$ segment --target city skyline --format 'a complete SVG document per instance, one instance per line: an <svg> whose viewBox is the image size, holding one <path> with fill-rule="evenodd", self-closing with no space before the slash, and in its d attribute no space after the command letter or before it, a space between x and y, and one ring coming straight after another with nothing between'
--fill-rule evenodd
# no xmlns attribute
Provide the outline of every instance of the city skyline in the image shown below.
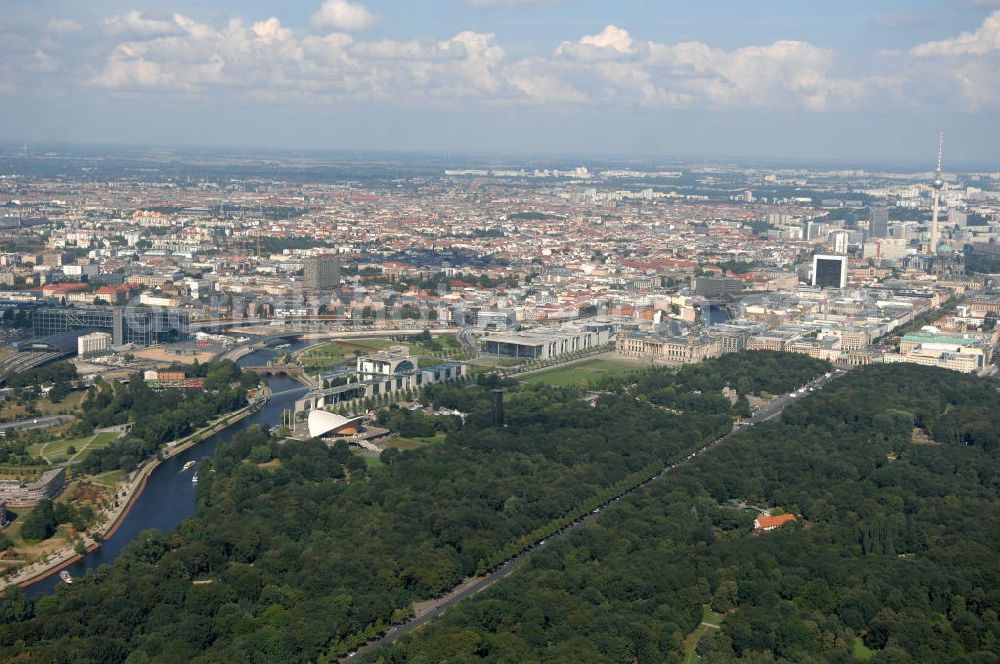
<svg viewBox="0 0 1000 664"><path fill-rule="evenodd" d="M181 1L159 10L144 2L111 2L85 9L63 1L11 9L0 24L5 38L0 76L4 142L141 145L254 149L380 150L635 155L687 159L756 158L906 163L920 167L933 157L933 140L942 129L949 136L950 163L993 164L1000 141L994 130L1000 99L1000 4L991 1L842 3L835 11L783 2L763 7L725 1L706 8L633 2L611 5L573 0L463 0L396 7L386 2L329 0L274 5L220 1L207 8Z"/></svg>

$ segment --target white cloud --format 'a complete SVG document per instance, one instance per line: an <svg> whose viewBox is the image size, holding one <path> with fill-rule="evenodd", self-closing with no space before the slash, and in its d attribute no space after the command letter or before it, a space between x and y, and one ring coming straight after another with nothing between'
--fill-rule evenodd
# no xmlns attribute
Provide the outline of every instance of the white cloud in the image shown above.
<svg viewBox="0 0 1000 664"><path fill-rule="evenodd" d="M147 37L166 34L177 33L179 14L175 14L173 20L166 20L147 18L140 12L135 9L124 14L112 16L99 22L101 29L106 33L113 36L126 36Z"/></svg>
<svg viewBox="0 0 1000 664"><path fill-rule="evenodd" d="M556 49L556 54L583 59L598 59L615 56L632 52L633 41L627 31L614 25L608 25L599 34L582 36L577 42L564 42Z"/></svg>
<svg viewBox="0 0 1000 664"><path fill-rule="evenodd" d="M933 87L939 99L947 99L949 104L954 104L956 98L961 99L967 108L974 111L1000 107L1000 9L986 17L976 30L963 32L953 38L919 44L909 50L911 79Z"/></svg>
<svg viewBox="0 0 1000 664"><path fill-rule="evenodd" d="M56 59L51 56L39 47L33 54L33 59L32 68L39 71L48 72L55 71L58 67L58 63Z"/></svg>
<svg viewBox="0 0 1000 664"><path fill-rule="evenodd" d="M311 22L315 27L331 29L350 32L367 30L375 26L380 19L362 4L350 2L346 0L326 0L312 17Z"/></svg>
<svg viewBox="0 0 1000 664"><path fill-rule="evenodd" d="M504 84L498 69L506 55L491 35L464 31L445 41L395 41L357 42L346 33L298 37L273 17L248 26L236 19L219 30L178 15L175 22L181 33L119 43L90 84L113 90L161 89L206 94L217 91L260 99L311 98L333 100L383 100L406 105L423 99L446 103L501 94Z"/></svg>
<svg viewBox="0 0 1000 664"><path fill-rule="evenodd" d="M587 35L574 42L562 42L548 66L561 74L559 78L572 81L577 89L590 90L595 101L617 101L653 107L764 108L796 108L810 110L823 110L856 106L863 99L864 85L860 82L835 77L833 52L799 41L780 41L766 46L754 46L728 51L714 48L702 42L682 42L673 44L635 41L625 29L610 25L596 35Z"/></svg>
<svg viewBox="0 0 1000 664"><path fill-rule="evenodd" d="M632 39L627 31L612 25L608 25L602 32L596 35L590 35L582 37L579 43L582 45L587 45L599 48L609 48L622 53L629 53L632 49Z"/></svg>
<svg viewBox="0 0 1000 664"><path fill-rule="evenodd" d="M62 19L53 19L48 22L46 30L53 33L60 34L68 34L78 32L82 29L81 24L75 20L67 18Z"/></svg>
<svg viewBox="0 0 1000 664"><path fill-rule="evenodd" d="M971 32L964 32L954 38L938 41L933 41L920 44L911 49L911 54L918 57L943 56L981 55L1000 50L1000 9L985 18L979 28Z"/></svg>
<svg viewBox="0 0 1000 664"><path fill-rule="evenodd" d="M276 16L253 22L234 18L224 25L210 25L177 13L168 19L131 11L100 22L110 44L99 62L76 61L43 41L17 46L0 44L0 50L17 51L0 66L0 83L6 87L24 82L24 71L58 67L62 75L108 91L181 93L206 99L303 100L322 102L372 102L403 106L589 105L595 107L618 107L826 111L863 108L871 99L906 98L901 74L918 59L908 56L880 58L881 75L856 78L839 75L835 52L803 41L784 41L724 50L699 41L669 43L636 39L625 28L611 24L595 33L557 44L546 55L512 59L492 34L464 30L445 40L364 39L349 33L378 19L360 4L327 1L317 13L316 23L335 30L322 34L285 27ZM996 77L986 66L958 62L944 78L976 106L995 104ZM352 17L339 11L345 7L364 10ZM48 54L59 53L58 64Z"/></svg>

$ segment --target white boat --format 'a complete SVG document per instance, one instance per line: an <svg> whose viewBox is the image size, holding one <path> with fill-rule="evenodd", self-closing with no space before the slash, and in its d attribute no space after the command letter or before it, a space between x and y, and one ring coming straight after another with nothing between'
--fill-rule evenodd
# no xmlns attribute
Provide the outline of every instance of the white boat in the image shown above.
<svg viewBox="0 0 1000 664"><path fill-rule="evenodd" d="M196 473L192 478L192 483L197 483L198 481L198 477Z"/></svg>
<svg viewBox="0 0 1000 664"><path fill-rule="evenodd" d="M182 472L185 472L191 469L196 463L195 461L191 460L185 463L182 468Z"/></svg>
<svg viewBox="0 0 1000 664"><path fill-rule="evenodd" d="M59 573L60 580L67 584L73 584L73 579L69 572L64 570Z"/></svg>

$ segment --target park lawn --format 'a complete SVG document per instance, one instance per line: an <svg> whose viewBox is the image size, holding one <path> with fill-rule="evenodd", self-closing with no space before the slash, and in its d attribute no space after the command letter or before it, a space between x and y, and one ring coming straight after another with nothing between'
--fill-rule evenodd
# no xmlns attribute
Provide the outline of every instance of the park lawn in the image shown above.
<svg viewBox="0 0 1000 664"><path fill-rule="evenodd" d="M725 615L712 611L708 605L704 605L702 615L702 623L690 634L684 639L684 664L695 664L701 660L697 653L697 648L698 644L702 638L718 628L709 626L712 625L720 626L725 619Z"/></svg>
<svg viewBox="0 0 1000 664"><path fill-rule="evenodd" d="M385 467L383 463L378 455L373 455L361 449L352 446L349 451L355 457L361 458L364 462L369 470L374 472Z"/></svg>
<svg viewBox="0 0 1000 664"><path fill-rule="evenodd" d="M397 345L407 345L407 344L386 339L374 338L369 339L345 339L338 342L350 348L353 346L371 350L379 350L391 347Z"/></svg>
<svg viewBox="0 0 1000 664"><path fill-rule="evenodd" d="M383 349L395 345L401 345L396 342L384 339L353 339L349 340L338 340L311 347L303 352L300 359L305 364L311 366L331 366L358 352L363 354L370 351Z"/></svg>
<svg viewBox="0 0 1000 664"><path fill-rule="evenodd" d="M852 652L853 659L860 661L867 661L871 659L875 656L876 652L866 646L861 638L857 638L853 641Z"/></svg>
<svg viewBox="0 0 1000 664"><path fill-rule="evenodd" d="M64 524L60 524L53 536L46 540L28 542L22 537L20 531L24 522L24 518L33 508L27 507L14 510L8 510L11 522L2 532L11 539L19 555L24 556L38 556L61 547L69 536L69 527Z"/></svg>
<svg viewBox="0 0 1000 664"><path fill-rule="evenodd" d="M118 438L118 434L113 432L100 432L89 436L71 439L62 439L38 445L32 454L46 457L53 463L59 463L69 460L78 460L82 454L89 450L106 447ZM77 451L71 456L69 449L72 445Z"/></svg>
<svg viewBox="0 0 1000 664"><path fill-rule="evenodd" d="M403 437L399 436L389 439L386 444L386 448L395 448L401 450L406 450L415 449L429 445L438 444L444 442L446 435L442 432L438 432L434 437Z"/></svg>
<svg viewBox="0 0 1000 664"><path fill-rule="evenodd" d="M93 483L103 486L113 491L117 488L118 484L124 482L129 471L122 469L117 469L111 471L91 476L90 479Z"/></svg>
<svg viewBox="0 0 1000 664"><path fill-rule="evenodd" d="M462 346L457 340L455 335L434 336L433 339L439 342L442 346L441 350L437 350L427 347L421 342L404 342L409 346L411 354L416 355L432 355L435 353L452 350L461 350Z"/></svg>
<svg viewBox="0 0 1000 664"><path fill-rule="evenodd" d="M53 404L47 396L40 397L35 404L35 413L29 415L25 407L17 404L12 400L5 400L0 408L0 417L6 421L10 421L32 417L66 414L71 414L79 409L88 392L85 389L71 393L58 403Z"/></svg>
<svg viewBox="0 0 1000 664"><path fill-rule="evenodd" d="M557 367L525 377L521 382L528 385L545 383L559 387L584 386L593 379L607 375L621 375L634 371L637 367L633 364L603 359L593 359L562 367Z"/></svg>

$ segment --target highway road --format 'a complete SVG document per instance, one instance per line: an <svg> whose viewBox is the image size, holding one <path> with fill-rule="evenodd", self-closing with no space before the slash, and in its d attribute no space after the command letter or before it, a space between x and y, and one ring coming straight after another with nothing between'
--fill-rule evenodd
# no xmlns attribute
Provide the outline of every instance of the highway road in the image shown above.
<svg viewBox="0 0 1000 664"><path fill-rule="evenodd" d="M775 419L791 404L847 374L843 369L837 369L810 382L793 392L776 397L755 412L752 417L742 422L732 431L710 442L663 469L651 477L611 499L593 511L583 516L553 535L534 544L524 551L509 560L487 575L468 580L434 602L429 610L405 623L390 628L380 637L369 642L355 651L337 659L341 662L351 662L360 655L392 643L428 623L465 598L483 591L509 575L522 565L537 551L551 544L555 540L580 527L628 495L669 474L701 454L722 443L736 432L759 423Z"/></svg>
<svg viewBox="0 0 1000 664"><path fill-rule="evenodd" d="M479 352L478 344L471 328L466 328L464 327L457 332L456 337L462 346L469 352L475 355Z"/></svg>

